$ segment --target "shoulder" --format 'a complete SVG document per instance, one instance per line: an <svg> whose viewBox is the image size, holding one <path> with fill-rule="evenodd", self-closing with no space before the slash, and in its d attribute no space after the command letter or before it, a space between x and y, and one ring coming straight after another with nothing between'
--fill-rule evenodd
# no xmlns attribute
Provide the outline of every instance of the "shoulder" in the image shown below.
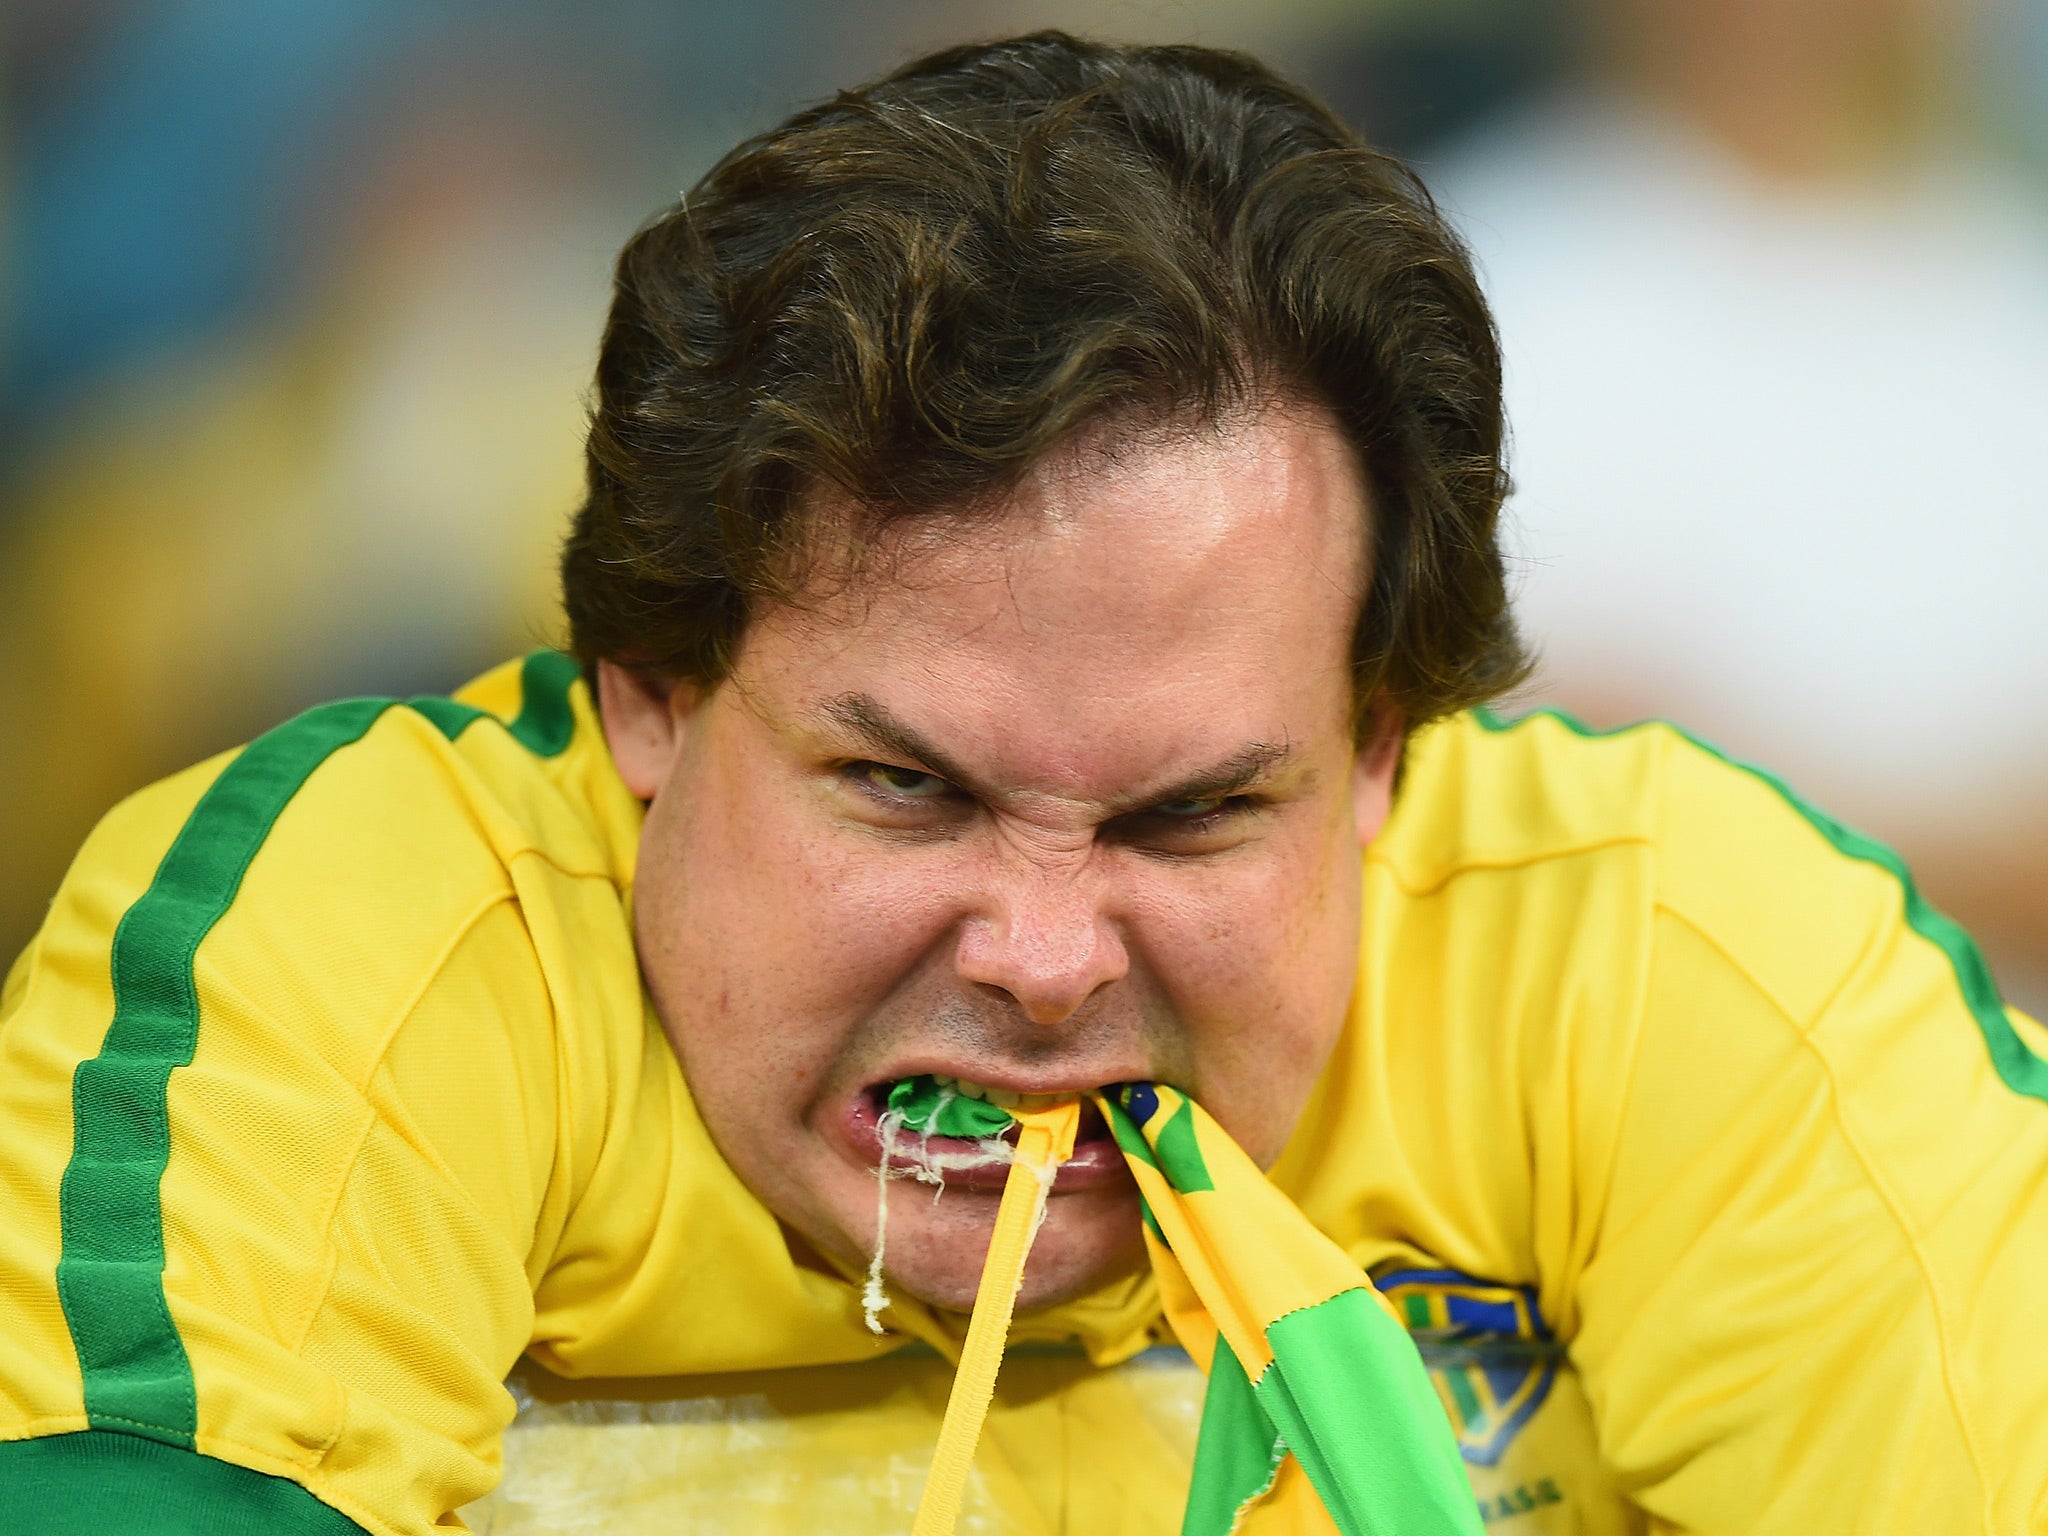
<svg viewBox="0 0 2048 1536"><path fill-rule="evenodd" d="M1410 892L1438 889L1475 868L1535 870L1600 854L1636 869L1644 902L1688 927L1793 1018L1809 1017L1858 958L1874 930L1918 901L1902 863L1884 846L1836 822L1767 770L1732 758L1678 726L1657 720L1601 732L1550 709L1511 719L1481 709L1433 726L1414 741L1400 806L1375 854Z"/></svg>
<svg viewBox="0 0 2048 1536"><path fill-rule="evenodd" d="M483 1455L490 1397L533 1320L529 1265L544 1265L602 1151L653 1120L630 1094L659 1040L646 1029L624 900L636 805L605 769L604 747L573 666L545 655L488 676L454 699L350 700L319 707L117 806L81 851L26 959L0 994L0 1126L0 1184L13 1194L0 1236L0 1334L33 1340L33 1358L67 1363L56 1374L0 1370L0 1436L32 1425L147 1427L202 1452L348 1490L368 1437L392 1467L448 1466L452 1447ZM427 1379L477 1408L415 1435Z"/></svg>
<svg viewBox="0 0 2048 1536"><path fill-rule="evenodd" d="M103 1025L117 995L159 986L237 999L252 1013L328 1025L358 1039L340 1054L353 1058L404 1011L492 908L511 903L529 925L620 928L639 808L615 777L584 686L568 658L545 651L486 675L452 698L354 699L320 706L215 759L142 791L112 811L81 850L25 962L19 990L94 993L78 1017Z"/></svg>
<svg viewBox="0 0 2048 1536"><path fill-rule="evenodd" d="M1471 869L1524 866L1610 847L1647 845L1655 835L1664 743L1654 735L1632 731L1596 738L1548 713L1511 721L1483 710L1461 713L1427 728L1411 739L1393 815L1371 854L1412 891L1433 889Z"/></svg>

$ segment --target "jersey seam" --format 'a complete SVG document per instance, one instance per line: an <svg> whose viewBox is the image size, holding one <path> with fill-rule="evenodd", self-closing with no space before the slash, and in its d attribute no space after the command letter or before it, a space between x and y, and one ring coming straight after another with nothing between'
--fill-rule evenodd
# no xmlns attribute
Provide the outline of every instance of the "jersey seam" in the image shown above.
<svg viewBox="0 0 2048 1536"><path fill-rule="evenodd" d="M0 1432L0 1445L23 1441L46 1438L60 1434L86 1432L92 1428L86 1411L82 1409L74 1414L45 1414L22 1421L20 1431Z"/></svg>
<svg viewBox="0 0 2048 1536"><path fill-rule="evenodd" d="M48 924L47 914L44 923L31 938L19 962L23 967L20 989L16 994L10 1018L19 1019L28 1014L38 981L42 978L45 968L43 960L44 933ZM4 1055L7 1043L13 1032L10 1028L0 1033L0 1055ZM0 987L4 987L7 977L6 973L0 971ZM4 1026L8 1020L0 1018L0 1026Z"/></svg>
<svg viewBox="0 0 2048 1536"><path fill-rule="evenodd" d="M1796 1016L1716 939L1681 912L1666 905L1661 900L1651 903L1652 917L1663 916L1678 924L1695 937L1757 993L1795 1037L1803 1037L1802 1028ZM1654 1200L1614 1231L1603 1234L1603 1245L1620 1244L1656 1209ZM1640 1032L1632 1059L1629 1089L1624 1095L1621 1119L1625 1119L1632 1101L1633 1075L1640 1052ZM1854 971L1853 964L1829 992L1830 1004ZM1646 984L1643 1003L1646 1009L1649 989Z"/></svg>
<svg viewBox="0 0 2048 1536"><path fill-rule="evenodd" d="M534 840L530 828L514 815L460 745L472 727L488 722L508 731L507 723L491 711L468 705L478 711L456 736L447 736L433 719L414 707L417 701L402 702L401 709L428 728L427 740L437 767L459 780L464 818L479 840L502 865L528 854L542 859L567 876L610 878L609 871L575 869L567 866ZM517 836L504 839L505 826L492 826L479 811L479 804L493 804L507 813L503 818ZM564 797L568 796L543 766L538 767L550 790ZM514 742L530 760L535 756L516 738ZM539 757L537 765L552 765L557 759Z"/></svg>
<svg viewBox="0 0 2048 1536"><path fill-rule="evenodd" d="M525 843L505 855L506 862L521 857L532 857L545 863L567 878L600 880L622 889L623 884L612 870L603 869L574 868L564 863L547 849L531 843Z"/></svg>
<svg viewBox="0 0 2048 1536"><path fill-rule="evenodd" d="M1991 1530L1990 1487L1974 1429L1960 1392L1950 1345L1950 1310L1916 1231L1894 1193L1851 1128L1843 1112L1840 1083L1832 1060L1812 1036L1821 1019L1833 1008L1882 937L1882 931L1873 932L1823 1000L1804 1023L1758 980L1712 935L1679 911L1659 903L1659 909L1687 928L1749 982L1769 1001L1803 1049L1817 1062L1827 1084L1830 1116L1867 1182L1898 1229L1925 1288L1935 1320L1938 1356L1944 1385L1984 1500L1984 1529Z"/></svg>
<svg viewBox="0 0 2048 1536"><path fill-rule="evenodd" d="M397 1009L370 1059L361 1089L366 1111L353 1148L343 1164L321 1227L322 1245L328 1255L325 1276L305 1312L289 1353L303 1365L306 1340L331 1295L341 1258L334 1230L348 1188L373 1129L380 1123L400 1136L407 1146L424 1157L466 1207L481 1218L483 1214L460 1181L437 1155L401 1134L370 1098L371 1087L384 1065L390 1048L452 956L486 918L503 904L517 904L516 892L506 889L493 892L455 926L433 962L425 968L403 1005ZM335 1388L341 1404L334 1428L305 1465L309 1472L321 1473L322 1487L330 1486L324 1475L325 1460L347 1432L349 1384L314 1366ZM457 1344L485 1374L490 1374L486 1363L458 1337ZM524 1273L523 1255L517 1267Z"/></svg>
<svg viewBox="0 0 2048 1536"><path fill-rule="evenodd" d="M510 892L498 892L477 907L453 932L434 963L427 969L404 1006L397 1010L370 1062L360 1090L366 1112L352 1148L335 1183L320 1227L322 1243L329 1255L326 1278L307 1309L289 1352L303 1362L304 1343L321 1309L330 1297L340 1259L334 1229L345 1194L373 1127L381 1123L390 1128L389 1121L370 1098L370 1086L381 1069L393 1041L462 942L497 906L515 899ZM438 1158L405 1138L407 1146L431 1157L435 1172L457 1190L466 1204L475 1205L460 1183ZM316 1465L334 1441L322 1446Z"/></svg>
<svg viewBox="0 0 2048 1536"><path fill-rule="evenodd" d="M1614 1183L1618 1175L1623 1128L1634 1099L1650 996L1649 975L1655 964L1654 918L1657 908L1653 900L1651 908L1652 920L1639 954L1635 978L1637 995L1629 1032L1628 1060L1605 1148L1607 1167L1600 1194L1600 1221L1612 1206ZM1579 1331L1577 1326L1582 1320L1577 1299L1577 1283L1600 1245L1597 1241L1594 1250L1587 1253L1567 1293L1575 1325L1568 1340L1561 1326L1556 1332L1568 1349Z"/></svg>
<svg viewBox="0 0 2048 1536"><path fill-rule="evenodd" d="M1644 835L1637 838L1649 864L1649 921L1645 924L1632 979L1636 994L1628 1041L1628 1058L1605 1148L1607 1166L1600 1193L1600 1222L1612 1207L1614 1184L1618 1175L1623 1128L1634 1100L1650 998L1650 977L1656 962L1655 918L1660 907L1655 893L1661 888L1660 849L1654 837ZM1566 1339L1560 1316L1556 1333L1568 1352L1576 1338L1581 1318L1576 1287L1601 1244L1597 1236L1592 1250L1587 1252L1566 1293L1574 1326ZM1656 758L1652 802L1658 821L1662 818L1668 773L1668 758L1662 753Z"/></svg>
<svg viewBox="0 0 2048 1536"><path fill-rule="evenodd" d="M1391 856L1367 853L1366 864L1382 868L1404 896L1419 898L1435 895L1456 879L1467 873L1504 872L1624 847L1654 847L1654 839L1646 834L1632 832L1615 834L1519 857L1463 861L1429 879L1411 883L1404 877Z"/></svg>
<svg viewBox="0 0 2048 1536"><path fill-rule="evenodd" d="M323 1227L323 1243L329 1255L323 1285L307 1312L298 1342L291 1352L294 1360L318 1373L333 1389L340 1403L333 1430L323 1438L307 1462L287 1464L300 1466L326 1484L325 1460L346 1434L350 1417L349 1404L352 1389L348 1383L306 1360L303 1351L313 1325L330 1295L340 1263L339 1245L333 1239L333 1223L338 1216L341 1199L373 1126L383 1118L373 1110L367 1115L346 1165L348 1172L339 1183L334 1204ZM458 1338L457 1346L486 1376L491 1374L484 1360ZM241 1444L221 1437L208 1435L223 1444Z"/></svg>
<svg viewBox="0 0 2048 1536"><path fill-rule="evenodd" d="M1772 1006L1788 1027L1803 1038L1805 1029L1799 1022L1799 1011L1790 1007L1778 988L1770 984L1703 923L1684 910L1660 880L1652 911L1667 916L1693 934ZM1660 777L1669 773L1672 760L1682 747L1697 751L1707 750L1710 757L1728 767L1736 766L1700 745L1666 721L1646 721L1634 728L1650 730L1658 738ZM1842 970L1813 1014L1816 1018L1830 1006L1855 973L1872 941L1867 938L1855 957ZM1777 791L1780 802L1786 798Z"/></svg>
<svg viewBox="0 0 2048 1536"><path fill-rule="evenodd" d="M537 1245L543 1219L550 1221L551 1248L557 1252L595 1175L595 1163L579 1182L576 1164L579 1132L573 1103L582 1075L569 1042L569 1030L561 1026L559 1002L553 997L553 982L549 979L550 1005L555 1024L551 1056L555 1072L554 1112L556 1132L535 1213ZM536 1265L530 1253L526 1270L536 1302L551 1265ZM645 978L639 975L635 956L636 981L642 1009L638 1029L645 1033L648 1003ZM599 1100L608 1104L612 1096L607 1082ZM600 1129L598 1140L601 1148L605 1133Z"/></svg>
<svg viewBox="0 0 2048 1536"><path fill-rule="evenodd" d="M340 1162L337 1176L324 1198L325 1212L319 1223L321 1241L328 1254L325 1275L295 1327L295 1337L288 1343L280 1338L294 1358L301 1358L305 1339L331 1291L338 1260L333 1239L333 1223L372 1126L383 1118L370 1100L369 1088L396 1034L464 938L500 902L512 899L510 892L497 891L455 926L449 939L413 985L375 1050L369 1056L362 1081L351 1085L363 1101L363 1115L348 1156Z"/></svg>
<svg viewBox="0 0 2048 1536"><path fill-rule="evenodd" d="M1891 1187L1873 1163L1844 1114L1839 1080L1832 1061L1813 1039L1810 1031L1819 1019L1800 1032L1800 1044L1817 1059L1828 1085L1831 1118L1868 1182L1899 1229L1924 1284L1934 1316L1943 1383L1979 1485L1984 1530L1992 1531L1991 1482L1986 1475L1976 1433L1959 1388L1950 1342L1952 1332L1949 1306L1917 1234Z"/></svg>
<svg viewBox="0 0 2048 1536"><path fill-rule="evenodd" d="M365 1063L364 1075L358 1088L367 1100L370 1085L381 1068L394 1040L416 1011L431 986L442 976L454 954L489 914L501 904L517 901L517 892L509 884L493 891L452 926L448 936L404 996L404 1001L393 1009L390 1019Z"/></svg>
<svg viewBox="0 0 2048 1536"><path fill-rule="evenodd" d="M1800 1042L1819 1064L1828 1085L1830 1112L1838 1131L1871 1186L1898 1227L1925 1285L1935 1321L1937 1344L1944 1385L1979 1485L1985 1531L1991 1531L1991 1486L1975 1432L1960 1389L1950 1342L1953 1332L1950 1306L1923 1247L1921 1236L1882 1171L1867 1152L1845 1113L1844 1100L1834 1062L1814 1037L1821 1020L1829 1014L1887 936L1885 925L1876 926L1824 1001L1816 1007L1799 1034Z"/></svg>
<svg viewBox="0 0 2048 1536"><path fill-rule="evenodd" d="M365 1129L365 1140L372 1125L380 1124L430 1167L434 1173L454 1194L464 1210L495 1236L495 1223L474 1198L459 1176L449 1167L430 1143L412 1136L372 1103L369 1123ZM525 1271L531 1252L518 1252L509 1240L501 1238L514 1260L514 1267Z"/></svg>
<svg viewBox="0 0 2048 1536"><path fill-rule="evenodd" d="M396 1529L346 1495L327 1497L336 1488L331 1477L309 1475L311 1468L233 1437L209 1433L198 1436L209 1444L242 1452L249 1460L238 1461L196 1448L184 1448L188 1453L267 1476L281 1476L362 1527L366 1533ZM73 1433L126 1433L121 1430L96 1431L83 1412L73 1415L47 1415L27 1421L23 1434L0 1434L0 1445L52 1439ZM156 1428L136 1421L123 1420L144 1428Z"/></svg>
<svg viewBox="0 0 2048 1536"><path fill-rule="evenodd" d="M250 1461L234 1461L222 1456L211 1456L216 1460L265 1475L284 1477L363 1528L366 1533L394 1530L392 1524L344 1493L336 1497L335 1481L322 1472L319 1461L309 1464L295 1462L233 1437L208 1433L203 1438L210 1444L242 1452ZM280 1468L293 1468L297 1471L271 1471L249 1462L269 1463ZM194 1447L191 1454L211 1455Z"/></svg>
<svg viewBox="0 0 2048 1536"><path fill-rule="evenodd" d="M1776 988L1764 981L1713 932L1674 903L1659 895L1653 902L1653 913L1665 916L1680 924L1709 948L1771 1005L1793 1031L1803 1036L1806 1025L1801 1025L1799 1013L1787 1004ZM1868 946L1867 940L1865 947L1829 988L1824 1000L1815 1011L1815 1018L1832 1003L1849 981Z"/></svg>

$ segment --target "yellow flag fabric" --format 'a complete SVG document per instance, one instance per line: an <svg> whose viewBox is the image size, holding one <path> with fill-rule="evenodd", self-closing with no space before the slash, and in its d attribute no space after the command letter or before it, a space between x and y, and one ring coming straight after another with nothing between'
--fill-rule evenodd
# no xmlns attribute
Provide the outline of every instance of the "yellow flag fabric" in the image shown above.
<svg viewBox="0 0 2048 1536"><path fill-rule="evenodd" d="M930 1472L911 1529L911 1536L952 1536L960 1510L970 1463L990 1403L1028 1254L1038 1230L1058 1167L1072 1156L1080 1114L1079 1100L1069 1099L1050 1108L1006 1111L1017 1120L1018 1133L971 1319Z"/></svg>
<svg viewBox="0 0 2048 1536"><path fill-rule="evenodd" d="M1433 1536L1482 1530L1458 1450L1413 1342L1355 1262L1313 1226L1199 1105L1165 1084L1135 1083L1096 1097L1145 1199L1146 1240L1168 1319L1185 1347L1209 1373L1183 1536L1227 1536L1236 1531L1338 1532L1345 1536Z"/></svg>
<svg viewBox="0 0 2048 1536"><path fill-rule="evenodd" d="M1356 1265L1293 1206L1203 1109L1171 1087L1137 1082L1094 1095L1141 1187L1148 1247L1172 1327L1209 1375L1183 1536L1231 1536L1256 1514L1264 1529L1349 1536L1458 1536L1481 1529L1456 1446L1408 1333ZM1072 1152L1079 1105L1070 1100L1049 1109L1001 1111L1017 1120L1018 1138L952 1393L912 1536L952 1536L974 1444L989 1403L1024 1264L1058 1163Z"/></svg>

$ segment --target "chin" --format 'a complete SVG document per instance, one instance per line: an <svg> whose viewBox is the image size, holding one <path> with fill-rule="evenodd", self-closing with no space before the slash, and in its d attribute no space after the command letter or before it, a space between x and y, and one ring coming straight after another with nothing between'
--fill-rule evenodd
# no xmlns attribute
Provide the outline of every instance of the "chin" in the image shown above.
<svg viewBox="0 0 2048 1536"><path fill-rule="evenodd" d="M926 1186L902 1180L892 1185L884 1271L889 1285L937 1308L964 1313L973 1309L999 1198L991 1193L948 1189L935 1202ZM1048 1309L1082 1295L1142 1267L1144 1255L1138 1198L1133 1188L1054 1195L1030 1254L1017 1303L1019 1313Z"/></svg>

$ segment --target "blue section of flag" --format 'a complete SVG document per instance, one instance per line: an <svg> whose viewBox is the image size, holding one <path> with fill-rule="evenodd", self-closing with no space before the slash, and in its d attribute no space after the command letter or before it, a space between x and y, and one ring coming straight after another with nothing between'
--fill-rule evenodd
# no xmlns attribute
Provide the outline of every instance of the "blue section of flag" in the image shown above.
<svg viewBox="0 0 2048 1536"><path fill-rule="evenodd" d="M1148 1082L1136 1082L1126 1085L1123 1091L1123 1103L1135 1123L1142 1127L1156 1114L1159 1104L1156 1087Z"/></svg>

